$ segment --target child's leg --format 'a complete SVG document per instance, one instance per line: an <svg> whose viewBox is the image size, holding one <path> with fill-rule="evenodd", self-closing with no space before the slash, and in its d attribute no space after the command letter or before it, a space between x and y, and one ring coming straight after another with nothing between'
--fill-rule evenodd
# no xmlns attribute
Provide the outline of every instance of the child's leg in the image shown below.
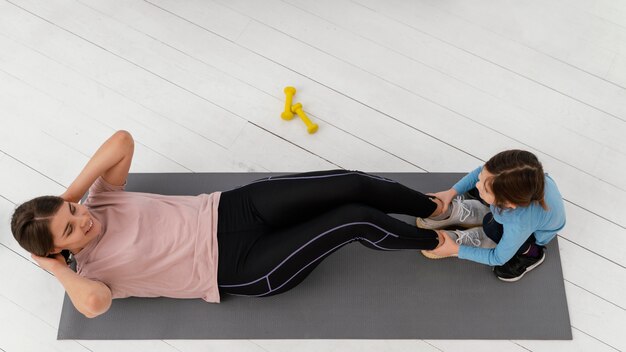
<svg viewBox="0 0 626 352"><path fill-rule="evenodd" d="M358 171L338 170L329 170L273 177L257 181L236 190L246 192L258 215L268 225L274 227L283 227L293 225L316 216L330 209L349 203L361 203L380 210L385 213L394 213L411 215L419 217L428 217L436 210L437 204L424 194L403 185L395 181Z"/></svg>
<svg viewBox="0 0 626 352"><path fill-rule="evenodd" d="M486 235L496 243L499 243L504 232L503 225L495 221L492 213L488 213L483 219L483 229Z"/></svg>
<svg viewBox="0 0 626 352"><path fill-rule="evenodd" d="M473 188L466 193L468 194L475 199L478 200L486 206L489 207L489 204L484 201L480 196L479 191L476 189L478 188Z"/></svg>
<svg viewBox="0 0 626 352"><path fill-rule="evenodd" d="M483 229L486 235L496 243L499 243L501 239L504 232L503 225L497 222L493 217L492 213L488 213L483 220ZM522 254L526 252L532 244L534 244L536 240L534 234L531 234L527 240L521 245L516 254Z"/></svg>
<svg viewBox="0 0 626 352"><path fill-rule="evenodd" d="M436 231L420 229L394 218L375 208L359 203L351 203L342 205L306 221L288 228L273 230L252 239L249 246L244 246L244 255L238 255L237 263L227 263L220 260L220 266L224 266L219 275L219 288L221 292L238 295L257 296L268 296L287 291L298 284L325 258L346 244L357 241L370 248L380 250L421 249L434 249L438 243Z"/></svg>

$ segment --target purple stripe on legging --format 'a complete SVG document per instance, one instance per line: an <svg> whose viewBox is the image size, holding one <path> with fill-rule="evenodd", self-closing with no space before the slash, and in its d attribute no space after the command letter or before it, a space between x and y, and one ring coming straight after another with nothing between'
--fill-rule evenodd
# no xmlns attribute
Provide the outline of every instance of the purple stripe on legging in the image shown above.
<svg viewBox="0 0 626 352"><path fill-rule="evenodd" d="M388 179L378 176L366 174L355 172L348 172L346 173L326 175L312 176L292 177L288 177L278 176L279 178L272 179L273 176L268 177L268 178L255 181L248 183L251 184L260 182L271 181L288 180L305 179L309 179L322 178L340 176L356 174L392 183L397 183L397 181L392 180Z"/></svg>
<svg viewBox="0 0 626 352"><path fill-rule="evenodd" d="M266 276L268 284L269 290L268 292L256 295L251 295L231 294L236 296L257 297L265 295L279 289L286 284L303 270L327 254L351 241L352 239L347 241L336 246L309 263L303 267L291 277L278 287L272 289L269 283L269 274ZM376 242L373 242L366 238L359 237L355 239L362 239L383 250L392 251L397 251L401 249L388 249L379 246L375 244L383 240L382 239ZM387 236L391 234L387 234L383 239L387 237Z"/></svg>
<svg viewBox="0 0 626 352"><path fill-rule="evenodd" d="M238 287L247 285L252 284L264 279L270 275L282 265L290 258L305 247L314 241L323 236L331 232L344 227L355 225L369 225L374 227L382 231L387 233L386 237L390 235L396 237L400 237L400 236L390 233L378 226L372 223L366 222L355 222L338 226L319 235L309 241L292 253L280 263L266 275L254 281L242 284L232 285L219 285L219 287ZM364 239L373 244L380 242L380 240L375 243L372 242L367 239L359 237L359 239ZM378 247L384 249L386 248ZM347 242L352 240L352 239Z"/></svg>

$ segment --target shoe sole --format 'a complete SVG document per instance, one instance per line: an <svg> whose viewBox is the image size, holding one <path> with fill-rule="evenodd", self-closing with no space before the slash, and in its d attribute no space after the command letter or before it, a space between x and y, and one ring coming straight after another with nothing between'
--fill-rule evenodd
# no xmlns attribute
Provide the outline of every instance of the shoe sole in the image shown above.
<svg viewBox="0 0 626 352"><path fill-rule="evenodd" d="M519 280L528 272L532 270L538 266L544 261L546 256L545 257L545 253L540 260L536 263L526 268L526 269L520 276L513 278L502 278L498 276L498 280L499 279L506 282L514 282Z"/></svg>
<svg viewBox="0 0 626 352"><path fill-rule="evenodd" d="M421 253L426 257L430 259L441 259L455 257L459 257L456 254L447 256L441 256L430 253L430 251L425 250L421 250Z"/></svg>

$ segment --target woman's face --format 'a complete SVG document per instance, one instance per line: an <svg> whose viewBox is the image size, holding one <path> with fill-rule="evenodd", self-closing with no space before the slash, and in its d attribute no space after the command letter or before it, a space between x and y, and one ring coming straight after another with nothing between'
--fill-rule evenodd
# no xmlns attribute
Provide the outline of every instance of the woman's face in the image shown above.
<svg viewBox="0 0 626 352"><path fill-rule="evenodd" d="M98 236L102 229L101 223L90 214L86 207L80 204L66 201L53 217L50 225L53 236L54 246L54 253L58 253L64 249L68 249L73 253L77 253L91 241Z"/></svg>

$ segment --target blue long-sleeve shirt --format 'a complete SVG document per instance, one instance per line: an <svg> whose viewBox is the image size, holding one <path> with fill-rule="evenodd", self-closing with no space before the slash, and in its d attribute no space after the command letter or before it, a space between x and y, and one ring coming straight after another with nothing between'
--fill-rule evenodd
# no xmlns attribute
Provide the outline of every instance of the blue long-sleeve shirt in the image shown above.
<svg viewBox="0 0 626 352"><path fill-rule="evenodd" d="M565 226L566 219L563 200L554 180L545 173L544 199L548 208L547 212L536 201L525 207L517 207L513 209L507 209L500 211L492 205L490 207L494 220L503 225L504 230L502 238L495 248L491 249L461 245L457 257L493 266L502 265L511 259L524 242L534 233L537 244L544 245L554 238L557 233ZM472 189L478 181L478 176L483 167L481 166L474 170L464 177L453 186L459 195Z"/></svg>

